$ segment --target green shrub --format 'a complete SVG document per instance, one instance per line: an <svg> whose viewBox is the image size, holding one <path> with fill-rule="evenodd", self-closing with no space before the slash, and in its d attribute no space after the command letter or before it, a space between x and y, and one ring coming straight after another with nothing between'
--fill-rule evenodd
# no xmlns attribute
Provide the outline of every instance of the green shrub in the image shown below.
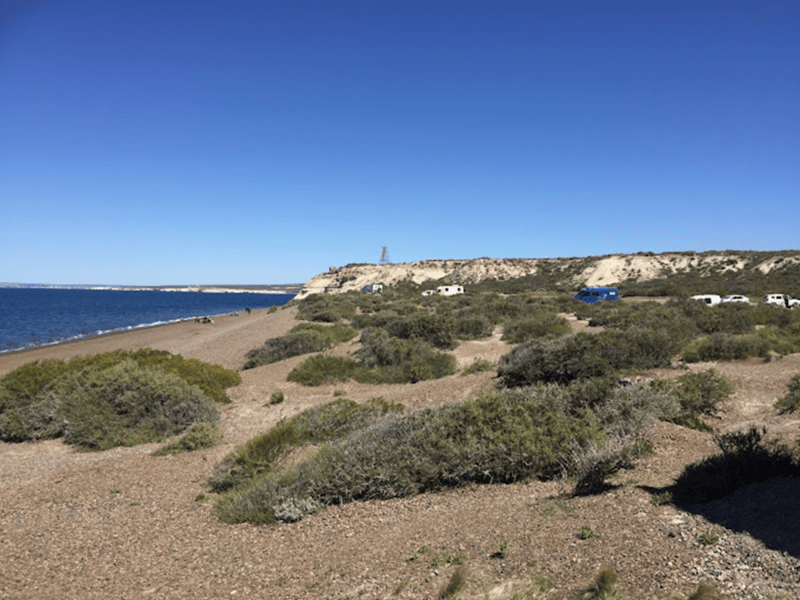
<svg viewBox="0 0 800 600"><path fill-rule="evenodd" d="M712 533L709 532L698 535L698 542L702 545L714 545L719 541L719 537Z"/></svg>
<svg viewBox="0 0 800 600"><path fill-rule="evenodd" d="M732 386L726 378L717 374L713 369L702 372L685 374L674 381L663 379L655 379L650 383L653 388L674 393L680 402L681 408L679 415L668 418L670 422L686 427L702 431L713 432L713 428L706 423L701 417L714 415L717 403L732 393Z"/></svg>
<svg viewBox="0 0 800 600"><path fill-rule="evenodd" d="M782 413L792 412L800 408L800 375L795 375L790 382L788 386L788 391L787 395L777 401L775 407Z"/></svg>
<svg viewBox="0 0 800 600"><path fill-rule="evenodd" d="M153 456L161 456L172 455L180 453L212 448L219 444L222 439L222 434L218 426L205 422L196 423L182 436L177 440L153 452Z"/></svg>
<svg viewBox="0 0 800 600"><path fill-rule="evenodd" d="M239 374L221 367L151 349L143 349L135 351L118 351L73 358L68 362L53 360L28 363L0 377L0 439L7 441L22 441L58 437L64 434L66 423L61 395L54 393L63 381L80 381L88 371L104 371L130 360L140 369L155 369L161 372L174 374L189 386L196 386L204 395L221 402L230 402L224 389L241 381Z"/></svg>
<svg viewBox="0 0 800 600"><path fill-rule="evenodd" d="M102 369L92 366L59 378L47 393L60 403L59 415L65 421L64 436L66 442L86 450L102 450L121 445L130 446L159 440L181 433L196 422L217 423L219 415L214 402L197 387L188 384L175 374L153 367L139 367L134 360L128 359L110 368Z"/></svg>
<svg viewBox="0 0 800 600"><path fill-rule="evenodd" d="M546 478L559 477L566 457L575 444L601 443L604 435L592 417L577 418L564 415L552 398L559 390L541 388L526 395L495 392L465 403L422 411L405 416L388 415L369 426L324 446L308 460L278 471L265 473L223 497L217 507L218 515L225 521L270 522L275 519L276 508L288 501L309 499L321 506L361 499L398 497L430 490L438 490L471 482L510 482L536 476Z"/></svg>
<svg viewBox="0 0 800 600"><path fill-rule="evenodd" d="M270 400L270 404L278 404L283 402L284 400L284 395L282 391L274 391L271 395Z"/></svg>
<svg viewBox="0 0 800 600"><path fill-rule="evenodd" d="M494 370L494 365L489 361L484 359L480 359L476 358L471 365L464 368L462 372L462 376L466 376L472 374L483 372L488 372Z"/></svg>
<svg viewBox="0 0 800 600"><path fill-rule="evenodd" d="M619 370L628 369L648 369L668 366L673 356L677 354L685 341L681 335L662 327L646 327L632 326L622 330L609 330L596 335L597 346L593 350L609 364L610 368Z"/></svg>
<svg viewBox="0 0 800 600"><path fill-rule="evenodd" d="M298 319L310 321L335 323L343 319L351 319L356 313L359 302L364 302L364 294L353 292L348 292L344 294L313 294L306 297L298 303Z"/></svg>
<svg viewBox="0 0 800 600"><path fill-rule="evenodd" d="M196 359L187 359L179 355L173 355L165 351L160 351L149 349L142 349L129 353L118 351L109 354L119 355L123 358L129 357L135 360L140 367L157 367L177 375L187 383L198 387L208 396L217 402L230 403L230 399L225 391L226 388L235 386L241 383L241 377L239 373L214 364L207 363ZM94 355L95 357L104 355Z"/></svg>
<svg viewBox="0 0 800 600"><path fill-rule="evenodd" d="M218 402L229 403L230 399L224 389L240 384L242 378L237 372L229 370L217 365L206 363L196 359L187 359L179 355L173 355L166 351L144 348L134 351L117 350L112 352L73 358L68 363L69 370L79 370L87 366L92 366L103 368L114 366L127 359L133 359L141 367L156 367L175 374L182 378L186 383L197 386L207 395Z"/></svg>
<svg viewBox="0 0 800 600"><path fill-rule="evenodd" d="M527 386L540 382L566 384L578 380L604 376L610 372L610 365L595 352L596 338L589 334L579 333L555 339L542 340L519 345L509 354L502 357L498 367L498 374L503 384L507 387Z"/></svg>
<svg viewBox="0 0 800 600"><path fill-rule="evenodd" d="M217 487L229 490L217 504L217 513L224 521L266 523L282 519L281 514L294 515L323 506L365 499L386 499L473 483L507 483L533 478L552 479L563 474L580 475L574 456L606 447L609 436L616 440L629 439L633 442L610 448L618 468L626 468L649 447L636 436L646 421L678 409L674 397L648 387L615 389L589 409L578 403L583 394L570 395L570 389L551 384L482 394L477 399L400 416L388 410L376 419L372 414L366 427L350 427L351 417L341 419L347 426L340 429L333 424L353 409L353 404L345 400L301 417L294 426L285 423L248 443L248 447L263 446L262 450L239 450L222 469L231 485ZM300 439L322 444L317 453L303 461L275 471L267 467L287 444L298 444ZM297 433L301 430L338 431L332 440L327 434ZM327 425L321 428L311 425L319 420ZM243 467L249 461L257 468ZM273 449L266 459L266 449ZM289 441L275 444L276 439Z"/></svg>
<svg viewBox="0 0 800 600"><path fill-rule="evenodd" d="M683 410L705 415L713 415L716 409L716 405L733 391L731 384L724 376L717 374L715 370L711 369L706 371L694 373L688 373L678 378L676 391Z"/></svg>
<svg viewBox="0 0 800 600"><path fill-rule="evenodd" d="M768 325L751 333L740 335L724 333L716 333L702 338L696 339L689 343L683 352L684 359L688 362L743 359L754 356L767 357L771 352L783 355L800 351L800 326L793 323L788 327L784 328Z"/></svg>
<svg viewBox="0 0 800 600"><path fill-rule="evenodd" d="M436 313L432 314L418 311L408 316L394 320L386 324L385 329L390 336L396 338L422 340L439 349L454 349L457 345L455 333L455 321L452 317Z"/></svg>
<svg viewBox="0 0 800 600"><path fill-rule="evenodd" d="M490 319L484 315L464 314L456 316L455 331L456 337L461 340L474 340L489 337L492 335L494 327Z"/></svg>
<svg viewBox="0 0 800 600"><path fill-rule="evenodd" d="M503 334L502 339L511 343L515 344L533 341L540 338L549 337L556 337L570 333L571 331L568 321L554 313L538 311L532 314L507 320L503 327Z"/></svg>
<svg viewBox="0 0 800 600"><path fill-rule="evenodd" d="M274 461L289 448L300 445L302 441L300 433L292 421L283 420L267 432L248 441L245 445L236 447L216 468L208 483L212 492L222 492L251 480L256 476L271 469Z"/></svg>
<svg viewBox="0 0 800 600"><path fill-rule="evenodd" d="M717 333L692 341L683 352L683 358L688 362L744 359L750 356L765 356L770 349L762 338L756 334L737 335L726 333Z"/></svg>
<svg viewBox="0 0 800 600"><path fill-rule="evenodd" d="M295 326L286 336L267 340L263 346L250 350L247 355L247 361L243 368L248 369L280 361L292 357L314 352L320 352L351 339L357 334L356 330L346 325L338 324L327 326L311 323L305 323Z"/></svg>
<svg viewBox="0 0 800 600"><path fill-rule="evenodd" d="M316 355L308 358L294 368L289 374L287 379L308 386L317 386L326 383L355 379L361 371L359 364L356 360L346 357L336 357Z"/></svg>
<svg viewBox="0 0 800 600"><path fill-rule="evenodd" d="M752 428L746 432L730 432L714 438L722 453L685 467L672 489L673 498L676 505L684 507L720 499L747 485L777 477L800 475L800 465L790 450L784 446L773 444L763 444L761 440L765 431Z"/></svg>
<svg viewBox="0 0 800 600"><path fill-rule="evenodd" d="M705 334L718 333L722 332L736 334L751 332L756 321L756 308L746 304L728 303L713 307L708 306L701 302L690 300L683 302L682 308L684 313L691 318L699 332Z"/></svg>
<svg viewBox="0 0 800 600"><path fill-rule="evenodd" d="M390 337L386 331L381 329L366 329L362 332L361 341L362 347L356 354L358 361L348 357L311 356L289 372L288 379L311 387L325 383L352 379L364 383L414 383L420 381L439 378L456 373L456 361L453 356L434 350L430 345L420 339L403 339Z"/></svg>
<svg viewBox="0 0 800 600"><path fill-rule="evenodd" d="M287 421L282 421L267 432L252 439L243 446L238 447L218 465L209 483L213 491L222 492L253 478L259 474L271 469L272 463L289 448L309 443L316 444L341 438L366 426L377 419L391 413L403 413L404 407L400 404L386 402L382 397L376 397L364 404L359 404L351 400L340 398L324 405L308 409Z"/></svg>
<svg viewBox="0 0 800 600"><path fill-rule="evenodd" d="M457 598L459 593L464 589L467 583L467 571L465 565L460 565L452 574L448 582L440 591L437 596L439 600L449 600Z"/></svg>

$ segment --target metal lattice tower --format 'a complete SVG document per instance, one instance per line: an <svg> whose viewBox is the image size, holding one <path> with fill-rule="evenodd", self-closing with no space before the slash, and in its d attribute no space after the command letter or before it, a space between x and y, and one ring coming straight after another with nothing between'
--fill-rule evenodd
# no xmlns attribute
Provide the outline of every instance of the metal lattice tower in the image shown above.
<svg viewBox="0 0 800 600"><path fill-rule="evenodd" d="M391 262L389 256L388 249L385 245L382 249L380 260L380 264L390 264Z"/></svg>

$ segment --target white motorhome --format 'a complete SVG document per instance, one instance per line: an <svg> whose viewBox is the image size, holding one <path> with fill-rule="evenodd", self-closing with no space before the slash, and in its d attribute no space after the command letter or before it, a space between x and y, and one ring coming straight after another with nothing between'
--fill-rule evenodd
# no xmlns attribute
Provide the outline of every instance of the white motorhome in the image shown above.
<svg viewBox="0 0 800 600"><path fill-rule="evenodd" d="M791 296L782 294L768 294L762 298L761 303L766 304L789 308L800 306L800 300L791 298Z"/></svg>
<svg viewBox="0 0 800 600"><path fill-rule="evenodd" d="M703 302L709 306L713 306L717 305L721 303L721 298L719 295L711 294L707 294L703 295L696 295L691 297L691 299Z"/></svg>
<svg viewBox="0 0 800 600"><path fill-rule="evenodd" d="M460 294L464 293L463 287L459 285L451 285L447 286L441 286L437 287L436 292L437 295L448 296Z"/></svg>

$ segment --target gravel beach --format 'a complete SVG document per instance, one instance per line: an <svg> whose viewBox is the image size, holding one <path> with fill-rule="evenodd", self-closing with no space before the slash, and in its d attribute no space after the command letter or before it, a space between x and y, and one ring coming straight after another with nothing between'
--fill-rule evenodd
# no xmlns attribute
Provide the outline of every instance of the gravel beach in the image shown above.
<svg viewBox="0 0 800 600"><path fill-rule="evenodd" d="M468 399L496 384L491 372L409 385L366 385L353 382L310 388L286 381L286 375L303 357L242 372L242 384L229 390L233 403L222 408L223 445L207 451L153 458L154 445L78 454L58 440L0 445L0 598L36 599L65 598L436 598L458 568L466 568L467 586L459 598L567 598L578 588L589 586L599 569L611 566L618 572L618 588L624 599L685 597L705 582L732 599L800 598L799 513L800 481L782 480L747 489L718 504L689 512L651 502L652 491L670 485L685 465L717 451L711 435L659 422L650 433L657 452L617 478L614 487L601 495L573 498L562 481L479 486L383 502L373 501L330 507L298 523L271 526L227 525L214 518L214 498L204 485L217 463L238 444L306 408L332 400L335 389L360 402L378 396L413 409ZM214 323L185 322L0 355L0 374L28 361L150 347L240 370L248 350L286 332L296 324L294 307L216 318ZM800 425L795 415L777 415L772 407L800 366L800 354L769 363L754 360L710 365L732 380L737 391L725 402L715 427L724 431L761 423L784 440L796 439ZM462 367L479 357L495 361L510 349L496 333L491 339L463 344L453 352ZM355 340L330 352L345 355L358 347ZM286 402L270 405L270 393L283 390ZM717 543L703 546L700 534L715 534ZM642 377L678 375L671 371L642 373ZM533 592L546 579L548 592ZM573 327L586 329L586 324L572 320ZM504 559L497 554L502 544L507 550ZM594 535L578 536L586 526Z"/></svg>

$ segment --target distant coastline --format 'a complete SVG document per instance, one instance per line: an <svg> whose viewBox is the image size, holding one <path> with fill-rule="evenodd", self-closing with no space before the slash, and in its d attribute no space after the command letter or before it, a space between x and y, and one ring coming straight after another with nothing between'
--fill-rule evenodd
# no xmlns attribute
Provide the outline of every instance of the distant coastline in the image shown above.
<svg viewBox="0 0 800 600"><path fill-rule="evenodd" d="M303 288L303 284L217 285L180 285L146 286L104 285L72 284L38 284L16 283L0 283L0 288L51 289L115 290L120 291L148 291L181 292L226 293L252 293L275 294L296 294Z"/></svg>

